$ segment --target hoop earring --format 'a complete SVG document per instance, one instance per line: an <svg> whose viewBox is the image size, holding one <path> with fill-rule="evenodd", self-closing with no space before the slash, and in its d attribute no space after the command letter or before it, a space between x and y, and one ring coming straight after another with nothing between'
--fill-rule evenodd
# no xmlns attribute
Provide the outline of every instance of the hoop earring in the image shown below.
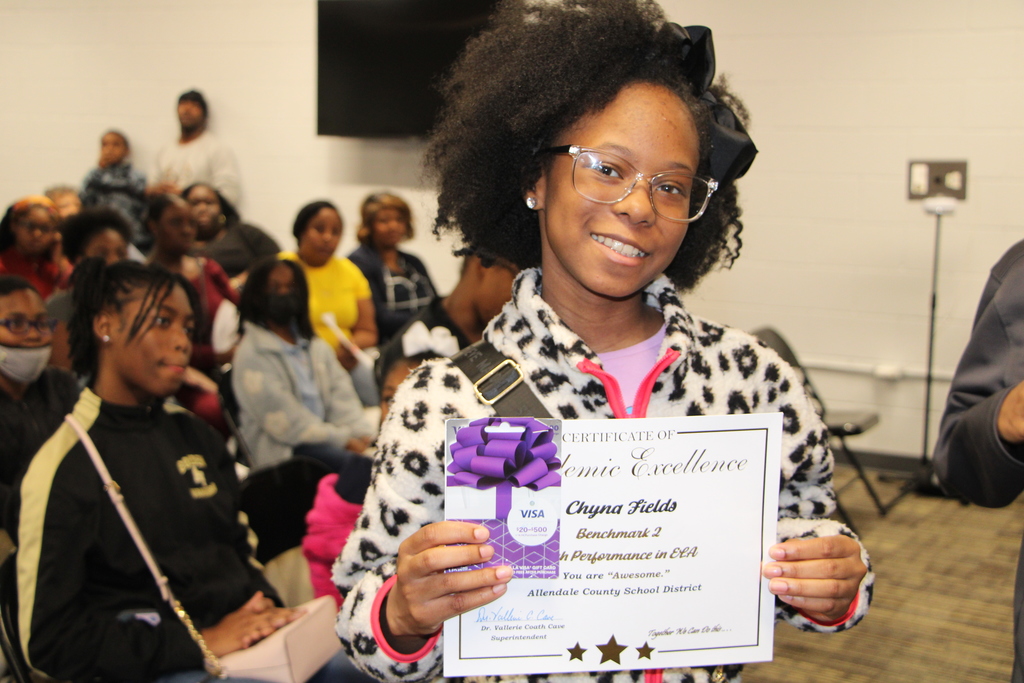
<svg viewBox="0 0 1024 683"><path fill-rule="evenodd" d="M526 206L531 210L535 210L538 204L537 199L531 196L525 199Z"/></svg>

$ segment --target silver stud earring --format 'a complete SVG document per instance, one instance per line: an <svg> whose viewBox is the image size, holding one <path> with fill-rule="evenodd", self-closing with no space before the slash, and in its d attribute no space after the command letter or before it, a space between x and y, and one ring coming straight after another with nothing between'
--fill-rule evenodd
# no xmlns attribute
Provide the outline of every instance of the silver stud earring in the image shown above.
<svg viewBox="0 0 1024 683"><path fill-rule="evenodd" d="M105 343L109 343L110 341L110 336L108 335L103 335L101 338L101 340Z"/></svg>
<svg viewBox="0 0 1024 683"><path fill-rule="evenodd" d="M529 209L532 210L536 209L537 205L537 199L531 196L526 198L525 201L526 204Z"/></svg>

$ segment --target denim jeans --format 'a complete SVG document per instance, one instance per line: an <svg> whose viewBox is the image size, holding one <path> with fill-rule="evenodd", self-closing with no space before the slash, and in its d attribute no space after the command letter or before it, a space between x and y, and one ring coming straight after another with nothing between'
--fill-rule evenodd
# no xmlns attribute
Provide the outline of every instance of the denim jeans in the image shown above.
<svg viewBox="0 0 1024 683"><path fill-rule="evenodd" d="M339 473L343 471L351 459L359 456L351 451L331 444L310 444L306 443L293 447L293 455L299 455L312 458L325 464L334 472Z"/></svg>

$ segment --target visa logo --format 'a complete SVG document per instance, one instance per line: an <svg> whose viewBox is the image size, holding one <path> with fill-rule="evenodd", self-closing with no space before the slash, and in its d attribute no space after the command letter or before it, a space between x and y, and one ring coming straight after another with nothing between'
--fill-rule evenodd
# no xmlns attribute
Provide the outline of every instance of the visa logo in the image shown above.
<svg viewBox="0 0 1024 683"><path fill-rule="evenodd" d="M521 510L522 518L541 518L545 517L543 509L525 509Z"/></svg>

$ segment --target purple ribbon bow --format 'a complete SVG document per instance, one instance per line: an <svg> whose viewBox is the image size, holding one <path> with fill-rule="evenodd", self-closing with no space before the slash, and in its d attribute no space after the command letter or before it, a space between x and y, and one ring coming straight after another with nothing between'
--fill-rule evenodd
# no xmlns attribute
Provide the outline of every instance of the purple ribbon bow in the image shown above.
<svg viewBox="0 0 1024 683"><path fill-rule="evenodd" d="M474 421L456 432L456 442L450 446L453 462L449 464L447 482L449 486L466 486L480 490L497 488L496 518L505 519L511 510L511 493L513 488L526 487L535 491L560 484L559 468L561 463L556 457L557 448L553 440L554 432L549 426L533 418L483 418ZM523 429L506 431L488 431L487 427L497 427L503 423Z"/></svg>

